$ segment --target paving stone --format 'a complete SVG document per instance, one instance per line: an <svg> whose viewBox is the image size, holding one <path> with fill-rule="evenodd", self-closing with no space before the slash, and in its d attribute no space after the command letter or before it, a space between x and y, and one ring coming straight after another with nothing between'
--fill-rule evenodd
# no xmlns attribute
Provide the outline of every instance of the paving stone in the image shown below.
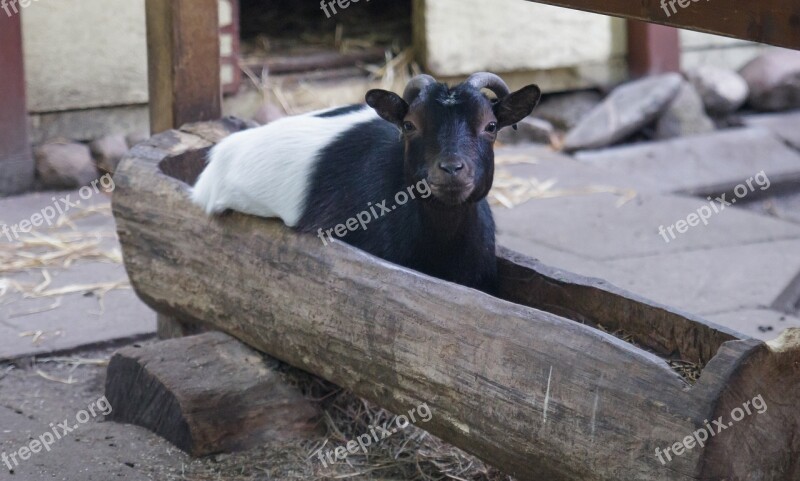
<svg viewBox="0 0 800 481"><path fill-rule="evenodd" d="M747 82L737 73L731 70L710 65L704 65L686 71L687 78L696 89L708 111L716 115L723 115L735 112L746 102L749 94L749 88Z"/></svg>
<svg viewBox="0 0 800 481"><path fill-rule="evenodd" d="M557 128L566 131L573 128L593 109L602 102L603 97L599 92L593 91L581 91L550 95L544 98L540 104L535 110L535 115L550 122Z"/></svg>
<svg viewBox="0 0 800 481"><path fill-rule="evenodd" d="M697 315L752 309L767 308L782 293L800 270L800 240L790 240L737 246L719 247L713 249L612 261L608 263L615 270L610 270L607 281L664 304L676 307ZM627 273L616 278L615 272Z"/></svg>
<svg viewBox="0 0 800 481"><path fill-rule="evenodd" d="M509 171L512 175L525 178L533 177L541 181L552 180L556 182L553 188L561 190L569 189L574 190L602 187L613 187L621 190L631 189L631 185L646 186L645 191L658 191L658 180L635 174L623 175L600 166L588 165L560 152L555 152L549 147L528 144L524 146L509 146L498 148L496 152L497 171Z"/></svg>
<svg viewBox="0 0 800 481"><path fill-rule="evenodd" d="M769 130L796 149L800 150L800 111L795 111L784 113L751 115L743 117L743 121L747 126L764 128Z"/></svg>
<svg viewBox="0 0 800 481"><path fill-rule="evenodd" d="M768 111L776 111L800 108L800 53L794 50L774 48L767 51L751 61L741 69L740 73L748 84L750 89L749 104L756 109Z"/></svg>
<svg viewBox="0 0 800 481"><path fill-rule="evenodd" d="M599 105L590 112L569 132L564 141L564 150L571 151L606 147L626 138L657 119L677 94L684 79L679 74L673 73L647 78L622 85L616 89Z"/></svg>
<svg viewBox="0 0 800 481"><path fill-rule="evenodd" d="M632 179L647 177L659 180L658 192L710 193L727 190L763 171L773 183L781 181L794 181L800 177L800 154L786 145L768 130L757 128L743 128L723 131L715 133L660 142L642 144L577 154L576 158L588 164L602 167L623 176L632 175ZM648 185L638 186L646 190Z"/></svg>
<svg viewBox="0 0 800 481"><path fill-rule="evenodd" d="M678 94L672 101L667 109L657 121L655 137L659 139L668 139L709 133L715 130L714 122L710 119L706 113L703 101L691 83L684 82Z"/></svg>
<svg viewBox="0 0 800 481"><path fill-rule="evenodd" d="M607 194L591 194L532 200L513 209L494 209L498 229L501 233L582 257L599 261L627 258L675 254L682 252L711 249L728 246L794 239L800 239L800 229L795 225L742 210L729 208L709 218L708 227L701 223L681 234L673 228L676 238L672 239L666 229L707 204L705 200L678 196L643 195L619 207L620 197ZM658 231L664 225L669 244Z"/></svg>
<svg viewBox="0 0 800 481"><path fill-rule="evenodd" d="M510 127L501 130L498 134L497 141L506 145L523 143L528 142L542 143L548 145L552 143L555 138L555 130L552 124L545 120L533 117L527 117L518 123L516 130Z"/></svg>
<svg viewBox="0 0 800 481"><path fill-rule="evenodd" d="M609 267L600 262L556 249L499 230L496 241L499 245L538 260L547 265L589 277L603 277Z"/></svg>
<svg viewBox="0 0 800 481"><path fill-rule="evenodd" d="M768 309L746 309L723 313L706 315L706 319L752 337L766 341L774 339L780 336L782 332L789 328L800 328L800 318L787 314Z"/></svg>
<svg viewBox="0 0 800 481"><path fill-rule="evenodd" d="M121 263L79 259L65 269L62 263L10 273L0 262L0 360L75 349L85 346L151 335L156 331L155 313L142 303L130 288L109 291L102 299L91 293L92 287L79 289L77 293L41 298L27 298L13 287L12 283L30 286L42 285L49 275L51 281L43 288L50 291L61 288L127 281L127 275ZM97 250L119 256L120 247L116 238L114 221L111 214L109 197L101 193L82 200L77 192L39 193L0 200L0 229L3 224L15 225L54 203L69 195L69 202L82 202L65 213L74 220L59 228L54 228L44 225L35 230L40 235L58 238L66 235L77 236L82 242L97 241ZM19 247L12 244L15 238L0 234L0 248L13 253ZM21 239L29 238L30 234L22 234Z"/></svg>
<svg viewBox="0 0 800 481"><path fill-rule="evenodd" d="M800 192L783 192L778 195L772 196L742 205L742 207L760 214L796 224L800 224Z"/></svg>

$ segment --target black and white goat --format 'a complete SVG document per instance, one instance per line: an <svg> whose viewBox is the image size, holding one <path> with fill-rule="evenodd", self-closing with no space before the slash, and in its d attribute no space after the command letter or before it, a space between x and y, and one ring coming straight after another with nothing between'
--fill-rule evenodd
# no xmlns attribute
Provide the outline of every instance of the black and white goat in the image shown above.
<svg viewBox="0 0 800 481"><path fill-rule="evenodd" d="M477 73L461 84L451 88L426 75L413 78L402 97L385 90L370 90L366 96L366 105L356 105L285 118L265 126L231 135L211 151L209 162L193 189L193 200L211 214L229 209L264 217L277 217L300 231L330 236L333 228L373 205L419 186L427 186L429 195L417 195L403 205L381 206L385 214L367 224L348 231L344 241L387 260L445 280L492 292L496 283L495 226L486 197L492 185L494 172L494 144L498 130L515 124L530 114L540 99L540 89L533 84L511 94L503 80L491 73ZM481 90L491 90L498 99L490 100Z"/></svg>

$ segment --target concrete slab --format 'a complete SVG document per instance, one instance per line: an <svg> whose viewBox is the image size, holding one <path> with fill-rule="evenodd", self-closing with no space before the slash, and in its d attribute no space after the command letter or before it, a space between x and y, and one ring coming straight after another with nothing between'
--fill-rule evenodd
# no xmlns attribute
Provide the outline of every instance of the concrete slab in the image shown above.
<svg viewBox="0 0 800 481"><path fill-rule="evenodd" d="M541 181L552 180L556 182L553 188L560 190L568 189L573 190L602 187L612 187L622 189L631 189L633 185L640 186L647 192L657 191L659 187L658 179L640 175L627 173L623 175L607 169L603 166L588 165L562 153L553 151L550 147L535 145L498 148L496 152L497 171L505 170L518 177L526 178L533 177Z"/></svg>
<svg viewBox="0 0 800 481"><path fill-rule="evenodd" d="M41 225L30 233L0 235L0 360L37 355L58 351L70 351L82 347L151 335L156 332L156 317L154 312L141 302L130 288L123 265L108 197L101 193L82 200L77 192L46 192L0 200L0 225L17 225L48 208L64 205L60 198L76 204L67 211L61 225ZM33 259L39 262L20 266L16 263L26 259Z"/></svg>
<svg viewBox="0 0 800 481"><path fill-rule="evenodd" d="M725 191L749 179L762 170L773 183L795 181L800 180L800 153L790 148L767 129L759 128L733 129L711 134L602 150L577 154L576 158L590 165L602 167L621 176L631 176L632 180L642 176L659 180L659 187L655 192L711 193ZM648 185L633 185L643 191L647 191Z"/></svg>
<svg viewBox="0 0 800 481"><path fill-rule="evenodd" d="M746 125L752 127L764 128L771 131L787 143L796 149L800 150L800 112L796 111L785 113L763 114L745 116L743 119Z"/></svg>
<svg viewBox="0 0 800 481"><path fill-rule="evenodd" d="M708 227L701 223L681 234L674 228L675 240L666 232L668 243L659 232L659 227L664 226L665 230L708 204L705 200L678 196L643 195L619 207L619 197L607 193L532 200L513 209L495 208L496 221L500 234L528 240L546 247L597 261L672 254L720 247L800 238L798 226L742 210L729 208L710 218Z"/></svg>
<svg viewBox="0 0 800 481"><path fill-rule="evenodd" d="M540 261L546 265L589 277L605 278L612 267L610 267L598 261L562 251L537 243L533 241L508 234L499 234L497 240L499 245L523 254Z"/></svg>
<svg viewBox="0 0 800 481"><path fill-rule="evenodd" d="M750 203L741 206L756 213L796 224L800 224L800 192L794 193L783 193Z"/></svg>
<svg viewBox="0 0 800 481"><path fill-rule="evenodd" d="M800 328L800 318L768 309L747 309L729 312L707 315L706 318L711 321L748 335L752 337L766 341L774 339L780 336L782 332L789 328Z"/></svg>
<svg viewBox="0 0 800 481"><path fill-rule="evenodd" d="M679 308L694 314L702 315L750 309L768 308L800 271L800 240L788 240L727 247L630 259L624 259L608 262L613 269L608 271L607 281L661 303Z"/></svg>

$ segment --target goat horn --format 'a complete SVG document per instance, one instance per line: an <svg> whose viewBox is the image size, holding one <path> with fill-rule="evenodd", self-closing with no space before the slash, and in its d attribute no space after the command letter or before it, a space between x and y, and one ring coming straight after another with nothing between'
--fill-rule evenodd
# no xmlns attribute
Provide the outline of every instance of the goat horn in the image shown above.
<svg viewBox="0 0 800 481"><path fill-rule="evenodd" d="M423 74L415 77L410 80L403 94L403 99L410 105L419 95L422 90L428 86L437 82L432 76Z"/></svg>
<svg viewBox="0 0 800 481"><path fill-rule="evenodd" d="M492 73L486 72L480 72L472 75L465 82L479 90L486 88L493 92L499 100L510 94L510 90L506 83L498 76Z"/></svg>

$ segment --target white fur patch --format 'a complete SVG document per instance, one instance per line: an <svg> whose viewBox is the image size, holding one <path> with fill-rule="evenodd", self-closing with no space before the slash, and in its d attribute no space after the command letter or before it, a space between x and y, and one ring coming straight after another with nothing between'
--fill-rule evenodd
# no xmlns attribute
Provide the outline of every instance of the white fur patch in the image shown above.
<svg viewBox="0 0 800 481"><path fill-rule="evenodd" d="M284 118L265 126L236 133L228 137L211 150L207 167L200 176L192 191L192 200L208 213L218 213L228 209L263 217L279 217L289 226L295 226L301 218L312 175L320 151L354 125L380 118L372 108L366 107L342 116L322 118L308 114Z"/></svg>

